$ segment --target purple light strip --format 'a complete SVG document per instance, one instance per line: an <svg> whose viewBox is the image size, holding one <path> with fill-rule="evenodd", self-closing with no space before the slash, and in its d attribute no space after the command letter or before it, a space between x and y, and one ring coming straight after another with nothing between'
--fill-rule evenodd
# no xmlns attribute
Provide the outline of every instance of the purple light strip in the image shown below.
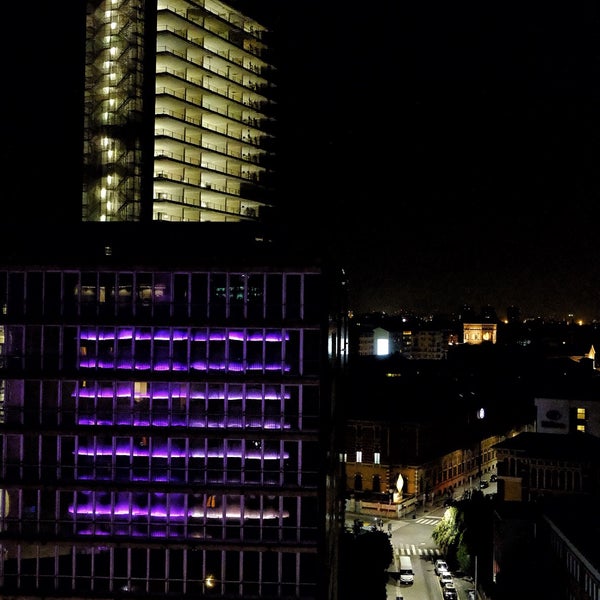
<svg viewBox="0 0 600 600"><path fill-rule="evenodd" d="M78 505L76 511L73 505L69 506L69 514L81 516L110 516L115 518L122 517L148 517L157 519L182 520L189 518L236 519L272 519L289 517L289 511L276 512L272 507L261 510L253 509L245 509L242 516L241 506L228 506L224 514L223 508L192 508L186 511L180 507L176 508L171 507L168 511L166 507L143 508L127 504L118 504L114 506L96 506L96 508Z"/></svg>
<svg viewBox="0 0 600 600"><path fill-rule="evenodd" d="M255 341L278 342L290 340L289 334L278 331L256 331L249 333L244 330L231 330L227 332L218 332L194 331L162 329L155 330L154 334L146 331L129 328L121 328L116 331L98 331L92 328L88 329L81 328L79 340L104 341L117 339L122 340L133 340L184 341L188 340L195 341L224 341L228 340L237 341Z"/></svg>
<svg viewBox="0 0 600 600"><path fill-rule="evenodd" d="M188 452L181 450L172 449L170 450L166 447L154 447L151 453L149 448L144 448L132 447L128 444L121 444L114 450L109 446L89 447L79 446L76 452L76 456L127 456L157 458L223 458L227 457L234 458L243 458L247 460L257 460L264 457L264 460L276 460L289 458L289 453L285 452L282 454L271 451L262 453L260 450L248 450L244 453L240 447L229 447L226 451L222 448L218 450L206 451L199 449L193 449Z"/></svg>
<svg viewBox="0 0 600 600"><path fill-rule="evenodd" d="M140 476L133 476L129 478L130 481L141 482L149 482L156 483L169 482L173 479L165 475L157 475L153 474L152 477ZM105 481L112 481L111 477L101 477L94 475L82 475L77 478L80 481L96 481L100 480ZM274 486L279 485L279 481L277 479L270 477L265 477L264 474L260 482L264 486ZM240 479L228 477L226 483L238 484L242 483ZM223 483L221 479L217 480L211 477L207 482L213 484L218 484ZM259 482L252 480L253 481L248 480L243 483L255 484ZM196 483L205 480L201 479L194 479L193 482ZM81 491L81 493L89 494L93 493L90 491ZM181 479L175 479L176 483Z"/></svg>
<svg viewBox="0 0 600 600"><path fill-rule="evenodd" d="M183 383L181 391L176 386L169 389L169 384L154 383L148 385L152 391L143 396L135 393L136 400L150 397L160 399L176 398L205 399L209 397L213 399L245 399L243 398L261 400L263 397L268 400L280 400L282 395L279 391L271 390L265 390L264 395L261 390L249 389L245 393L229 391L226 396L223 390L215 391L213 390L208 394L203 391L195 390L188 394ZM80 388L77 392L72 394L73 397L77 396L81 398L111 398L116 395L113 387L102 387L98 386L97 388L91 387ZM125 384L117 384L116 396L125 398L135 396L130 382ZM288 399L292 396L287 391L282 397Z"/></svg>
<svg viewBox="0 0 600 600"><path fill-rule="evenodd" d="M80 359L78 368L111 369L168 371L172 370L185 372L191 370L208 371L225 371L234 372L257 371L281 371L288 372L292 369L287 363L272 363L263 365L259 363L251 363L245 366L244 363L230 361L228 366L225 361L214 362L198 361L193 361L189 367L184 363L165 361L158 362L153 366L149 361L116 359L109 361L97 358L91 358L87 360Z"/></svg>
<svg viewBox="0 0 600 600"><path fill-rule="evenodd" d="M270 430L287 429L291 428L289 423L280 424L281 422L270 419L263 421L259 419L247 419L245 422L240 419L215 420L209 419L201 420L193 419L187 420L174 418L170 420L156 418L148 419L133 419L133 426L150 426L159 427L180 426L194 428L239 428L243 427L247 429L266 429ZM132 425L131 418L117 418L114 420L102 419L90 417L81 417L76 421L80 425L102 425L106 426L119 425Z"/></svg>

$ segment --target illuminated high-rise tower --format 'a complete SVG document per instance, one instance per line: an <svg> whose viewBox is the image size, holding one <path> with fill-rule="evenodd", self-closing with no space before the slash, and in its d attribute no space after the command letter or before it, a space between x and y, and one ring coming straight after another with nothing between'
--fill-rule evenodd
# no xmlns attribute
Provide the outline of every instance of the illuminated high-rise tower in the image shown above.
<svg viewBox="0 0 600 600"><path fill-rule="evenodd" d="M82 223L37 229L35 246L27 225L4 228L0 241L0 590L2 600L62 598L73 600L132 598L258 598L336 600L337 537L343 512L336 447L335 374L344 367L346 350L344 286L320 256L279 237L267 238L257 226L270 203L271 107L265 28L227 5L209 0L109 0L87 2Z"/></svg>
<svg viewBox="0 0 600 600"><path fill-rule="evenodd" d="M85 81L84 186L82 213L83 221L140 221L151 220L206 222L258 221L262 209L269 206L275 109L274 68L268 57L268 29L249 17L217 0L92 0L87 2Z"/></svg>

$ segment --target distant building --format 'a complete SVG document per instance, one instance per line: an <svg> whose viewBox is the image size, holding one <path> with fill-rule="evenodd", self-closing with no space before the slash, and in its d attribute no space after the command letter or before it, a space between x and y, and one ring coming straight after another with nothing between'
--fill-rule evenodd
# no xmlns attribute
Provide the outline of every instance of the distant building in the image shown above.
<svg viewBox="0 0 600 600"><path fill-rule="evenodd" d="M422 329L413 332L412 341L411 358L418 360L443 360L447 358L449 344L448 335L446 331L438 329Z"/></svg>
<svg viewBox="0 0 600 600"><path fill-rule="evenodd" d="M361 330L358 339L358 352L359 356L387 356L392 353L393 346L389 331L381 327L369 327Z"/></svg>
<svg viewBox="0 0 600 600"><path fill-rule="evenodd" d="M600 489L600 482L598 478L600 462L600 438L589 434L578 432L559 435L552 433L525 432L517 436L505 439L494 446L497 459L499 484L498 491L500 498L506 501L530 501L542 496L578 493L598 493Z"/></svg>
<svg viewBox="0 0 600 600"><path fill-rule="evenodd" d="M495 344L497 340L497 323L482 322L468 323L463 323L463 342L466 344L476 345L484 343L490 343Z"/></svg>
<svg viewBox="0 0 600 600"><path fill-rule="evenodd" d="M353 325L354 334L352 339L359 356L387 356L397 354L409 359L422 360L446 360L449 347L458 343L459 336L457 327L451 327L446 324L437 326L426 323L413 323L408 326L400 320L391 319L383 320L374 322L362 321Z"/></svg>
<svg viewBox="0 0 600 600"><path fill-rule="evenodd" d="M539 433L556 433L569 434L577 431L587 433L600 438L600 399L584 399L544 398L534 398L537 412L536 429Z"/></svg>

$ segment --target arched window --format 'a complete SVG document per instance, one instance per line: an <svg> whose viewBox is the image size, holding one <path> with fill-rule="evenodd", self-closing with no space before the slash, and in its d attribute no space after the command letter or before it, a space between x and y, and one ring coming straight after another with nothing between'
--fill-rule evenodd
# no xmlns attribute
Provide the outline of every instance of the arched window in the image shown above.
<svg viewBox="0 0 600 600"><path fill-rule="evenodd" d="M373 476L372 488L373 492L380 492L381 490L380 478L378 474Z"/></svg>

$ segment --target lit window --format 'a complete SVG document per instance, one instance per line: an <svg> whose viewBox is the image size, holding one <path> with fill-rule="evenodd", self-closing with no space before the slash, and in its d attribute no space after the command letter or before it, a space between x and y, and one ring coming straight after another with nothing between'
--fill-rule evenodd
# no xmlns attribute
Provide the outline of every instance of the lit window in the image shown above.
<svg viewBox="0 0 600 600"><path fill-rule="evenodd" d="M376 343L377 346L376 351L376 355L379 356L387 356L389 353L389 340L387 339L378 339Z"/></svg>
<svg viewBox="0 0 600 600"><path fill-rule="evenodd" d="M375 452L374 455L374 464L378 464L377 465L381 464L381 459L380 452Z"/></svg>
<svg viewBox="0 0 600 600"><path fill-rule="evenodd" d="M577 408L576 411L577 416L577 420L586 420L586 409L584 408Z"/></svg>
<svg viewBox="0 0 600 600"><path fill-rule="evenodd" d="M358 450L356 452L356 461L357 463L361 463L362 461L362 451Z"/></svg>

